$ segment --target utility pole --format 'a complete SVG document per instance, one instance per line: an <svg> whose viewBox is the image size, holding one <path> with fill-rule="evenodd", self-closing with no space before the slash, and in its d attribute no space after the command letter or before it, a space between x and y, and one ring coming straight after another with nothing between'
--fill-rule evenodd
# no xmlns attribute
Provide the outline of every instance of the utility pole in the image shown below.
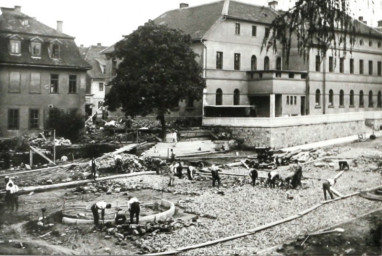
<svg viewBox="0 0 382 256"><path fill-rule="evenodd" d="M55 146L56 132L54 128L53 133L53 161L55 165L56 161L55 163L56 158L56 144Z"/></svg>

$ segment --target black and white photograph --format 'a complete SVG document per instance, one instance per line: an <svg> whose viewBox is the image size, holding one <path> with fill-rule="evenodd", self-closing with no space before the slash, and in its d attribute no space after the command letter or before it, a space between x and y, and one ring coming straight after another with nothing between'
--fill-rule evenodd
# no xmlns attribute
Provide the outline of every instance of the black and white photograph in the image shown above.
<svg viewBox="0 0 382 256"><path fill-rule="evenodd" d="M365 256L382 255L382 0L109 0L0 0L0 255L140 255L155 256L270 255Z"/></svg>

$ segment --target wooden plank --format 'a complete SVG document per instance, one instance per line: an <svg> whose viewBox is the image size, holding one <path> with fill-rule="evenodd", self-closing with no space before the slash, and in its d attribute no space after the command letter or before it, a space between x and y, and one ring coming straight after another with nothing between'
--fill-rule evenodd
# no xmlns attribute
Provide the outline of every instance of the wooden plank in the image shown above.
<svg viewBox="0 0 382 256"><path fill-rule="evenodd" d="M37 149L32 146L30 146L31 150L33 151L42 157L50 163L54 164L55 166L55 163L41 152Z"/></svg>

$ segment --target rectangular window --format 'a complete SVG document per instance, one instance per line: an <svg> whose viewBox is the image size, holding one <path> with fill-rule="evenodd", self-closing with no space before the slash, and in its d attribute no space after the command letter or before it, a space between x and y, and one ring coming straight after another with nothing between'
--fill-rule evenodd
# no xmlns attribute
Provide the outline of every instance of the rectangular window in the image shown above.
<svg viewBox="0 0 382 256"><path fill-rule="evenodd" d="M75 75L69 75L69 92L70 94L74 94L77 93L77 76Z"/></svg>
<svg viewBox="0 0 382 256"><path fill-rule="evenodd" d="M33 57L40 57L41 55L41 43L39 42L31 42L31 52Z"/></svg>
<svg viewBox="0 0 382 256"><path fill-rule="evenodd" d="M286 104L289 105L289 96L287 96Z"/></svg>
<svg viewBox="0 0 382 256"><path fill-rule="evenodd" d="M269 28L265 28L265 38L268 38L270 33L270 29Z"/></svg>
<svg viewBox="0 0 382 256"><path fill-rule="evenodd" d="M32 71L31 75L30 84L30 93L41 93L41 77L40 73L33 73Z"/></svg>
<svg viewBox="0 0 382 256"><path fill-rule="evenodd" d="M60 48L58 44L53 44L52 47L52 58L59 59L60 57Z"/></svg>
<svg viewBox="0 0 382 256"><path fill-rule="evenodd" d="M236 35L240 35L240 23L235 23L235 33Z"/></svg>
<svg viewBox="0 0 382 256"><path fill-rule="evenodd" d="M369 61L369 66L368 64L369 68L369 75L373 75L373 61Z"/></svg>
<svg viewBox="0 0 382 256"><path fill-rule="evenodd" d="M344 58L340 58L340 73L344 73Z"/></svg>
<svg viewBox="0 0 382 256"><path fill-rule="evenodd" d="M378 63L378 68L377 66L378 70L378 76L381 76L382 74L382 63L380 60Z"/></svg>
<svg viewBox="0 0 382 256"><path fill-rule="evenodd" d="M294 103L296 106L297 102L297 96L294 96Z"/></svg>
<svg viewBox="0 0 382 256"><path fill-rule="evenodd" d="M252 36L256 37L257 35L257 26L252 26Z"/></svg>
<svg viewBox="0 0 382 256"><path fill-rule="evenodd" d="M19 109L9 109L8 112L8 129L11 130L18 130L19 128Z"/></svg>
<svg viewBox="0 0 382 256"><path fill-rule="evenodd" d="M37 109L30 109L29 112L29 129L38 129L39 127L39 110Z"/></svg>
<svg viewBox="0 0 382 256"><path fill-rule="evenodd" d="M333 72L334 70L333 58L331 55L329 58L329 72Z"/></svg>
<svg viewBox="0 0 382 256"><path fill-rule="evenodd" d="M350 67L349 66L350 69L350 73L353 74L354 74L354 59L350 59L350 63L349 61Z"/></svg>
<svg viewBox="0 0 382 256"><path fill-rule="evenodd" d="M20 83L20 72L10 72L9 88L8 88L10 93L20 93L21 88Z"/></svg>
<svg viewBox="0 0 382 256"><path fill-rule="evenodd" d="M217 52L216 55L216 68L218 69L222 69L223 67L223 52Z"/></svg>
<svg viewBox="0 0 382 256"><path fill-rule="evenodd" d="M59 76L56 74L51 74L51 78L50 91L51 94L55 94L58 93L59 81Z"/></svg>
<svg viewBox="0 0 382 256"><path fill-rule="evenodd" d="M99 91L104 91L104 83L99 83Z"/></svg>
<svg viewBox="0 0 382 256"><path fill-rule="evenodd" d="M320 56L318 55L317 54L316 59L315 68L316 72L320 72L320 64L321 66L320 60Z"/></svg>
<svg viewBox="0 0 382 256"><path fill-rule="evenodd" d="M117 64L116 60L112 60L112 76L116 75Z"/></svg>
<svg viewBox="0 0 382 256"><path fill-rule="evenodd" d="M240 70L240 54L236 53L234 55L234 69L236 70Z"/></svg>
<svg viewBox="0 0 382 256"><path fill-rule="evenodd" d="M359 62L359 73L362 74L365 72L363 71L364 69L364 62L365 61L361 60Z"/></svg>
<svg viewBox="0 0 382 256"><path fill-rule="evenodd" d="M13 54L20 54L21 52L21 41L19 40L10 40L10 47L11 45L10 53Z"/></svg>

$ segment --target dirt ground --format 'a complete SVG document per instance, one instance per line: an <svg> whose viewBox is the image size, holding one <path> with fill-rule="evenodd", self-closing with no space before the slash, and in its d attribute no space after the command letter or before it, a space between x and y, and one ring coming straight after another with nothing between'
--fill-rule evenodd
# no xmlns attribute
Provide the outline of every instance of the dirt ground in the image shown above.
<svg viewBox="0 0 382 256"><path fill-rule="evenodd" d="M161 176L145 176L113 181L128 188L125 192L99 193L80 193L74 188L62 189L29 195L19 196L20 209L15 213L6 212L0 218L0 255L15 254L58 254L103 255L107 254L122 255L133 255L137 253L163 251L205 242L241 233L253 228L294 215L324 200L322 190L322 182L338 174L338 159L349 159L350 169L341 176L334 188L342 194L348 194L364 189L382 185L380 170L377 170L378 162L382 160L382 138L377 140L338 146L324 149L331 154L323 167L315 167L314 162L303 167L303 189L287 190L279 188L271 189L259 184L253 187L249 184L249 179L235 178L222 176L223 187L219 189L212 187L211 181L208 177L192 182L185 179L176 179L173 187L167 187L168 178ZM188 221L195 216L199 217L194 225L177 229L172 232L132 237L117 244L117 238L105 239L105 232L94 231L93 225L65 225L61 223L62 211L73 210L72 214L80 214L89 215L91 204L96 201L105 200L120 205L127 203L127 195L133 195L139 198L142 204L149 204L156 200L164 198L177 204L177 212L173 219L182 219ZM254 234L249 236L212 246L184 252L185 255L238 255L258 253L268 248L289 244L308 233L340 223L382 208L382 202L370 201L357 196L327 204L300 218ZM39 227L37 224L42 208L46 208L46 214L52 227ZM223 171L241 174L247 174L245 167L234 167ZM312 249L301 254L327 253L332 254L340 250L321 251ZM290 172L291 168L287 166L278 169L282 177ZM142 216L156 212L151 209L143 207ZM300 251L286 250L281 254L296 254ZM33 180L25 174L17 178ZM112 216L115 208L106 213ZM49 178L49 174L44 172L44 178ZM306 243L311 247L312 239ZM359 234L361 243L364 236ZM274 249L269 255L277 253ZM336 245L328 243L330 248ZM235 161L227 158L226 162ZM375 218L382 218L380 213ZM356 245L354 249L358 252Z"/></svg>

